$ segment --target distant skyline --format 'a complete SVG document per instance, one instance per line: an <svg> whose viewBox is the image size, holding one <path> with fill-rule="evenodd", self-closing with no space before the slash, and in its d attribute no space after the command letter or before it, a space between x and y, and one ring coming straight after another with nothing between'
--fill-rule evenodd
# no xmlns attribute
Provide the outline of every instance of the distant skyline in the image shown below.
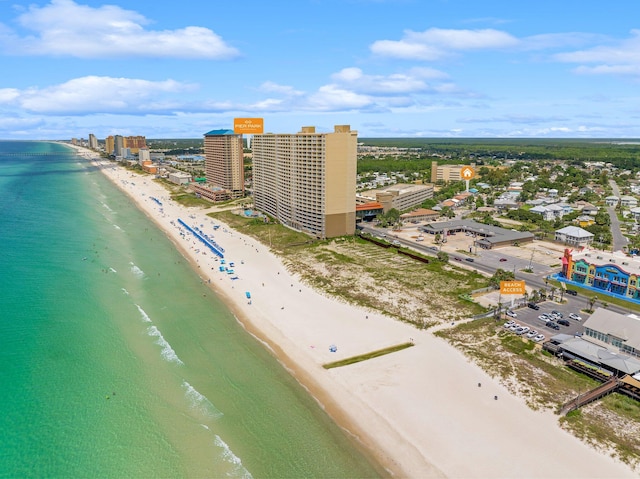
<svg viewBox="0 0 640 479"><path fill-rule="evenodd" d="M88 138L89 132L102 139L109 135L143 135L149 138L199 138L212 129L232 129L234 117L264 117L265 132L296 133L303 126L316 126L318 132L330 132L335 124L349 124L362 137L435 137L640 138L640 1L624 0L604 4L593 0L574 1L382 0L330 0L214 2L86 1L58 0L33 2L0 0L0 48L3 74L0 83L0 139L51 139Z"/></svg>

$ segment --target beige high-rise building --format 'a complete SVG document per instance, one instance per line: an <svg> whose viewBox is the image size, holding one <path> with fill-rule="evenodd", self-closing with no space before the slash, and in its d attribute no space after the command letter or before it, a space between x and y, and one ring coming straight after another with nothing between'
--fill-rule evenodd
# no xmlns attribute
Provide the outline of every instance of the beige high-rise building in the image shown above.
<svg viewBox="0 0 640 479"><path fill-rule="evenodd" d="M111 135L105 138L105 152L109 155L113 154L114 153L115 145L115 136Z"/></svg>
<svg viewBox="0 0 640 479"><path fill-rule="evenodd" d="M243 139L241 134L235 134L233 130L212 130L204 135L205 167L205 174L208 185L221 188L229 191L230 197L235 198L244 196L244 174L243 151Z"/></svg>
<svg viewBox="0 0 640 479"><path fill-rule="evenodd" d="M440 165L435 161L433 161L431 171L431 182L436 183L440 181L443 182L451 182L464 180L461 175L461 170L469 165ZM471 163L471 166L475 166L475 163Z"/></svg>
<svg viewBox="0 0 640 479"><path fill-rule="evenodd" d="M140 148L147 148L146 143L146 138L143 136L129 136L127 137L123 137L123 146L130 149L131 153L138 154Z"/></svg>
<svg viewBox="0 0 640 479"><path fill-rule="evenodd" d="M357 131L352 131L349 125L335 125L333 133L316 133L315 127L303 127L298 134L266 134L254 135L251 143L253 155L253 195L256 208L276 218L287 226L320 238L326 238L355 234L355 208L357 145Z"/></svg>

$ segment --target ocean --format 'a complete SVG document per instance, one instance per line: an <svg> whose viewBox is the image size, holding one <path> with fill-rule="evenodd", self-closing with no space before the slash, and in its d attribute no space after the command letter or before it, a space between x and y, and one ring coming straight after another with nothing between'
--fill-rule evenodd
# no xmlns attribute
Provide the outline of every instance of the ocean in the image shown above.
<svg viewBox="0 0 640 479"><path fill-rule="evenodd" d="M0 423L0 477L19 478L250 478L334 478L379 477L379 469L364 456L348 437L257 340L247 333L162 233L129 199L71 148L52 142L1 141L0 146Z"/></svg>

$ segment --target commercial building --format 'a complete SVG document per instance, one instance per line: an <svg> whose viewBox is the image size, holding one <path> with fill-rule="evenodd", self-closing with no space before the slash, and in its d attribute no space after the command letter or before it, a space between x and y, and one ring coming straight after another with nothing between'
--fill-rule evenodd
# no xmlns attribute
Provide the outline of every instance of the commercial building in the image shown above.
<svg viewBox="0 0 640 479"><path fill-rule="evenodd" d="M587 340L604 347L618 352L635 356L640 356L640 319L636 316L629 316L613 312L603 308L598 308L584 323L585 331L583 337Z"/></svg>
<svg viewBox="0 0 640 479"><path fill-rule="evenodd" d="M195 190L204 197L216 201L244 197L243 139L241 134L237 134L232 130L221 129L210 131L204 135L205 169L206 185L201 185Z"/></svg>
<svg viewBox="0 0 640 479"><path fill-rule="evenodd" d="M620 252L612 253L588 249L577 251L565 249L562 259L562 270L559 276L560 281L572 282L596 291L603 291L612 296L632 300L640 301L640 288L638 283L640 276L640 259L626 255Z"/></svg>
<svg viewBox="0 0 640 479"><path fill-rule="evenodd" d="M435 220L440 216L440 212L429 209L419 208L408 213L402 214L400 217L403 222L417 223L422 222Z"/></svg>
<svg viewBox="0 0 640 479"><path fill-rule="evenodd" d="M485 249L522 244L534 241L534 235L529 232L521 232L484 224L471 220L453 220L443 222L431 223L419 228L422 232L433 235L439 234L443 237L453 233L461 232L468 233L474 237L474 245Z"/></svg>
<svg viewBox="0 0 640 479"><path fill-rule="evenodd" d="M356 222L364 221L368 222L372 221L379 215L383 214L384 210L382 204L375 202L368 202L370 203L356 204Z"/></svg>
<svg viewBox="0 0 640 479"><path fill-rule="evenodd" d="M382 204L385 213L393 208L401 211L406 211L421 205L425 200L433 198L434 192L434 184L407 184L399 183L378 189L365 191L356 196L356 204L363 204L374 201Z"/></svg>
<svg viewBox="0 0 640 479"><path fill-rule="evenodd" d="M172 183L181 185L190 183L192 179L192 175L188 173L177 170L169 172L168 178Z"/></svg>
<svg viewBox="0 0 640 479"><path fill-rule="evenodd" d="M461 173L462 169L469 165L440 165L435 161L433 160L431 170L431 183L444 182L449 182L462 181L463 179ZM470 165L475 167L475 164Z"/></svg>
<svg viewBox="0 0 640 479"><path fill-rule="evenodd" d="M317 133L314 127L304 127L297 134L275 134L271 133L254 135L252 140L253 162L253 190L254 204L257 209L274 217L287 226L320 238L326 238L355 234L355 202L357 147L357 132L351 130L349 125L335 125L333 133Z"/></svg>

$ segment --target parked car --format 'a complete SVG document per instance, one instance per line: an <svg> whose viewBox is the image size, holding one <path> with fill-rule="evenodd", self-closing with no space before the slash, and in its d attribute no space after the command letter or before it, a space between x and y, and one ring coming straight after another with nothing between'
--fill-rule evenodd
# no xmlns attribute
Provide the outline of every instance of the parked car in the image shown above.
<svg viewBox="0 0 640 479"><path fill-rule="evenodd" d="M561 311L553 310L552 313L553 314L557 317L559 318L563 318L563 313L559 312Z"/></svg>
<svg viewBox="0 0 640 479"><path fill-rule="evenodd" d="M513 318L517 318L517 313L511 310L507 310L506 313L506 315Z"/></svg>
<svg viewBox="0 0 640 479"><path fill-rule="evenodd" d="M536 303L530 302L529 304L528 302L528 307L535 310L539 310L540 308Z"/></svg>
<svg viewBox="0 0 640 479"><path fill-rule="evenodd" d="M559 325L552 321L550 321L546 323L546 326L550 328L556 330L560 330Z"/></svg>
<svg viewBox="0 0 640 479"><path fill-rule="evenodd" d="M521 327L515 330L515 333L519 335L522 335L530 331L530 328L526 326L521 326Z"/></svg>
<svg viewBox="0 0 640 479"><path fill-rule="evenodd" d="M575 313L570 313L569 316L569 318L577 321L581 321L582 319L583 318L579 315Z"/></svg>
<svg viewBox="0 0 640 479"><path fill-rule="evenodd" d="M566 293L573 296L577 296L578 292L575 290L568 289L567 288Z"/></svg>
<svg viewBox="0 0 640 479"><path fill-rule="evenodd" d="M557 323L564 326L570 326L570 322L568 320L564 319L559 319L558 318Z"/></svg>
<svg viewBox="0 0 640 479"><path fill-rule="evenodd" d="M535 330L530 330L530 331L526 333L526 337L530 338L534 338L539 333Z"/></svg>
<svg viewBox="0 0 640 479"><path fill-rule="evenodd" d="M515 325L515 321L511 320L507 322L502 326L506 329L509 329L514 323Z"/></svg>
<svg viewBox="0 0 640 479"><path fill-rule="evenodd" d="M543 334L538 334L532 339L536 342L544 341L545 337Z"/></svg>

